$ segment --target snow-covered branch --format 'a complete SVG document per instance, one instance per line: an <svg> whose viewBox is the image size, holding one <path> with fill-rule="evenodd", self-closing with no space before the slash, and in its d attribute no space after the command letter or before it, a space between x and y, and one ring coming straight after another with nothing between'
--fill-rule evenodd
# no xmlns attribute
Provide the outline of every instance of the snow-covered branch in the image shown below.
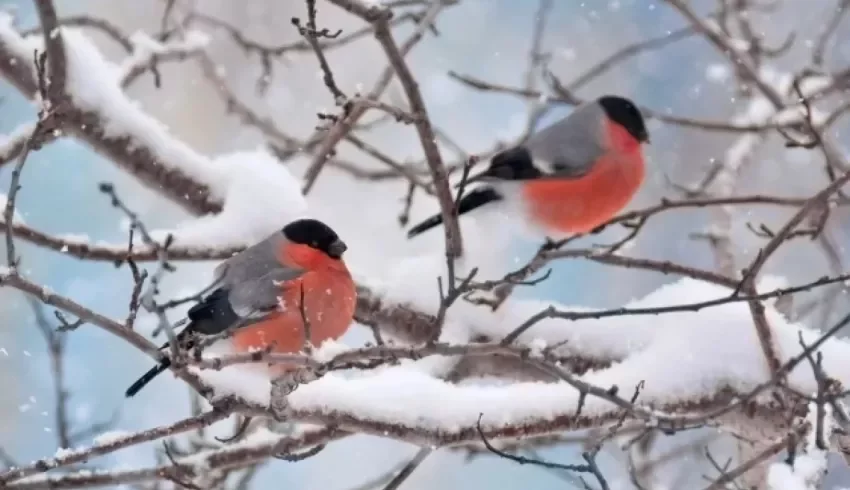
<svg viewBox="0 0 850 490"><path fill-rule="evenodd" d="M63 96L68 98L58 109L55 116L64 132L76 136L116 164L191 212L202 214L220 211L223 197L221 185L212 188L195 180L201 172L206 175L217 171L206 159L169 135L165 127L144 113L122 93L117 70L107 63L90 41L79 32L60 27L53 29L65 50L67 77ZM24 38L13 28L11 15L0 12L0 74L28 97L34 97L37 93L33 53L44 48L42 39L35 35Z"/></svg>
<svg viewBox="0 0 850 490"><path fill-rule="evenodd" d="M28 490L86 488L94 486L116 485L162 479L169 480L183 487L191 485L191 480L210 478L208 472L222 471L234 468L240 468L276 456L282 457L333 439L340 432L336 427L316 430L305 431L297 436L281 436L265 430L256 432L244 441L232 444L223 449L203 452L156 467L121 471L87 471L59 476L33 477L7 484L6 488Z"/></svg>
<svg viewBox="0 0 850 490"><path fill-rule="evenodd" d="M151 39L146 33L138 32L129 39L133 47L132 53L118 69L119 73L117 77L120 82L120 86L125 89L144 73L149 70L154 73L154 82L156 87L161 87L160 77L157 67L159 63L172 61L179 62L202 53L208 42L208 36L198 32L188 32L185 40L163 44Z"/></svg>

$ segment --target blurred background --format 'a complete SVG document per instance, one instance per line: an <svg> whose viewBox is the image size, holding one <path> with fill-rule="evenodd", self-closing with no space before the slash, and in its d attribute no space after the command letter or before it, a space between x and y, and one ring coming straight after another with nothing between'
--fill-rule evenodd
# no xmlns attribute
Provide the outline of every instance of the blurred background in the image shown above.
<svg viewBox="0 0 850 490"><path fill-rule="evenodd" d="M521 135L528 117L529 101L521 97L472 89L447 75L451 71L504 86L524 87L538 2L509 0L461 0L440 14L435 27L408 57L435 125L468 152L482 152ZM23 173L18 209L28 224L52 234L86 234L94 240L125 243L127 223L96 189L97 182L112 181L148 225L155 228L176 225L190 217L75 141L63 138L32 155ZM190 401L186 386L166 375L132 401L122 398L126 385L151 364L148 358L97 328L82 328L67 337L65 363L71 422L83 431L74 436L75 444L89 444L93 435L85 427L133 431L172 421L187 414ZM624 94L661 113L712 121L730 120L746 112L749 103L739 90L732 66L699 35L629 58L575 92L586 99L608 93ZM54 391L46 346L32 305L17 293L0 288L0 445L14 460L26 462L57 451ZM688 24L665 3L651 0L608 0L573 2L557 1L547 15L542 51L551 56L549 67L563 81L573 80L613 52L642 40L664 36ZM336 168L327 168L308 197L312 212L325 220L349 241L351 261L359 271L382 266L387 254L404 255L441 245L437 234L409 243L398 219L407 186L402 180L366 182ZM224 68L219 72L234 93L291 135L306 139L318 123L315 112L335 108L311 51L290 53L273 60L273 75L264 94L256 90L261 71L260 58L239 48L225 29L204 28L211 37L210 57ZM263 136L228 112L215 87L204 77L197 62L163 64L161 89L148 74L130 88L130 95L196 150L211 155L263 146ZM318 456L297 464L274 461L260 470L251 488L349 489L378 475L417 452L412 446L360 435L334 444ZM630 207L637 208L657 203L661 197L683 197L675 186L696 186L716 161L727 160L742 134L685 127L652 121L649 180ZM126 268L78 260L20 243L23 266L35 280L106 315L124 318L132 283ZM559 262L549 280L523 294L553 299L569 305L612 307L642 295L675 278L575 260ZM442 450L428 459L402 487L407 490L438 488L570 488L565 476L484 456L467 461L462 455ZM734 193L805 197L821 189L826 181L818 152L786 148L778 134L772 132L741 165ZM786 1L752 20L765 44L778 47L792 34L794 45L768 64L779 73L808 66L813 42L828 18L837 13L835 0ZM709 241L692 237L718 222L713 210L667 213L651 220L628 254L711 268L718 266ZM289 19L306 15L302 0L198 0L194 8L241 29L255 41L272 46L301 39ZM769 264L767 272L785 275L792 284L823 275L846 261L847 215L841 207L833 213L822 242L799 240L785 246ZM105 18L126 32L159 30L165 2L150 0L56 0L61 16L84 14ZM378 45L369 37L327 53L338 83L346 91L367 91L387 61ZM763 240L748 230L747 222L779 225L790 211L778 208L736 207L728 224L738 268L752 258ZM368 142L400 160L420 160L422 151L412 126L382 123L368 132ZM663 471L669 488L700 488L711 473L698 450ZM34 118L33 107L0 79L0 135ZM204 286L214 264L179 264L178 272L168 277L163 294L188 294ZM844 22L828 47L825 66L833 70L850 66L850 22ZM364 25L356 18L320 0L319 25L348 32ZM144 445L108 456L104 466L152 464L155 447ZM21 27L37 24L30 0L0 0L3 9L13 10ZM617 454L604 459L612 488L632 488ZM368 169L382 166L344 141L337 155ZM413 203L411 222L436 210L435 201L419 195ZM543 451L548 459L573 463L577 449L568 445ZM123 51L97 32L90 33L111 60L120 61ZM517 238L510 244L519 260L530 256L538 243ZM844 463L836 461L827 488L834 488L843 479ZM703 0L690 2L703 15L716 9L719 2ZM556 103L540 123L565 115L571 108ZM297 176L303 172L310 159L298 156L287 163ZM831 128L842 147L846 148L846 120ZM823 314L798 319L820 329L828 319ZM401 105L404 95L393 83L386 98ZM359 329L344 340L353 345L369 337ZM394 30L400 40L412 31L407 23ZM9 168L0 171L0 188L8 188ZM447 161L458 157L443 144ZM539 77L534 86L549 94ZM46 321L56 323L51 310L46 310Z"/></svg>

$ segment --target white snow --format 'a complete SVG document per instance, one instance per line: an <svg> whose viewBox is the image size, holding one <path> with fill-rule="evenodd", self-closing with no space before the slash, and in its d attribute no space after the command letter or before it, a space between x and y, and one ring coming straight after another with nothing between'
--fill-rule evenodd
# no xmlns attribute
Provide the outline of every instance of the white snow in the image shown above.
<svg viewBox="0 0 850 490"><path fill-rule="evenodd" d="M771 464L768 470L767 479L768 490L812 490L794 474L793 468L783 462Z"/></svg>
<svg viewBox="0 0 850 490"><path fill-rule="evenodd" d="M729 68L726 64L714 63L709 65L706 69L706 76L708 80L718 83L722 83L728 80L731 74L731 70Z"/></svg>
<svg viewBox="0 0 850 490"><path fill-rule="evenodd" d="M312 358L318 362L328 362L336 356L351 349L350 348L338 340L331 339L327 339L312 352Z"/></svg>
<svg viewBox="0 0 850 490"><path fill-rule="evenodd" d="M777 462L772 464L769 469L767 478L768 490L817 490L821 488L821 482L827 470L827 459L831 437L835 426L835 421L832 415L832 409L830 405L825 405L822 432L822 438L826 448L822 449L817 446L817 407L815 402L810 402L808 409L807 420L810 426L804 442L803 452L795 457L791 466L783 462Z"/></svg>
<svg viewBox="0 0 850 490"><path fill-rule="evenodd" d="M265 150L242 151L211 158L202 155L171 135L168 128L148 114L123 93L120 84L124 71L142 56L148 56L175 46L163 46L141 34L134 36L133 41L138 51L120 68L105 60L93 43L81 30L62 27L61 31L66 43L68 63L67 89L77 107L99 113L108 137L127 135L153 151L164 165L181 171L211 189L212 197L223 201L224 211L214 217L205 217L182 225L175 230L159 230L152 234L160 240L171 234L176 245L197 246L223 246L242 245L260 240L286 223L306 214L306 204L300 192L300 184L287 169ZM0 12L0 39L25 59L30 59L34 49L40 49L44 43L39 36L23 38L11 27L11 17ZM208 40L204 34L196 33L188 36L178 47L200 49Z"/></svg>
<svg viewBox="0 0 850 490"><path fill-rule="evenodd" d="M246 448L257 448L263 446L269 446L289 437L286 435L276 433L262 426L259 426L254 429L240 441L228 444L225 448L201 451L193 455L176 459L179 464L193 465L197 473L203 473L203 469L209 467L208 460L211 455L220 456L229 452L240 451ZM303 430L296 430L294 437Z"/></svg>
<svg viewBox="0 0 850 490"><path fill-rule="evenodd" d="M307 206L300 190L300 184L287 169L265 150L258 149L253 151L242 151L220 156L210 163L220 174L226 176L228 184L224 196L224 210L216 215L193 219L180 225L174 230L158 230L151 233L155 239L162 240L169 234L174 235L174 245L206 247L213 246L225 247L252 243L262 239L292 220L303 217L307 214Z"/></svg>
<svg viewBox="0 0 850 490"><path fill-rule="evenodd" d="M784 462L776 462L771 464L768 470L767 479L768 490L817 490L821 488L820 482L826 470L826 451L819 451L814 455L810 454L798 455L791 466Z"/></svg>
<svg viewBox="0 0 850 490"><path fill-rule="evenodd" d="M137 103L127 98L120 87L120 72L117 67L105 60L99 51L84 33L78 30L62 28L62 34L68 47L66 51L68 63L67 90L78 107L98 113L102 116L106 135L110 137L130 135L148 148L152 148L161 161L167 166L184 171L190 176L210 184L215 197L223 198L227 184L226 177L204 157L176 138L172 137L168 128L141 110ZM28 40L33 44L40 43L40 39L35 37Z"/></svg>
<svg viewBox="0 0 850 490"><path fill-rule="evenodd" d="M105 432L97 436L93 440L93 444L98 446L107 445L111 444L121 439L126 437L132 433L121 430L114 430Z"/></svg>
<svg viewBox="0 0 850 490"><path fill-rule="evenodd" d="M0 223L5 223L3 212L5 208L7 202L7 198L5 194L0 194ZM20 225L24 225L25 223L22 215L18 211L17 206L13 211L13 224Z"/></svg>
<svg viewBox="0 0 850 490"><path fill-rule="evenodd" d="M169 42L164 44L152 38L147 34L141 31L137 31L128 38L133 47L132 55L126 58L118 68L118 80L124 81L132 71L149 63L157 57L167 55L185 55L203 50L209 43L210 39L208 35L199 31L190 31L185 34L185 39Z"/></svg>
<svg viewBox="0 0 850 490"><path fill-rule="evenodd" d="M746 302L738 302L702 310L653 316L627 316L569 322L546 319L521 337L539 348L542 342L568 341L562 352L607 358L615 362L611 367L586 374L582 380L606 388L615 385L628 393L643 380L642 402L659 404L701 400L725 387L744 393L767 379L768 373ZM332 373L298 388L288 399L297 413L342 416L450 432L474 425L482 412L484 425L521 424L574 415L579 393L567 383L522 382L496 385L465 384L456 385L437 379L410 362L374 371L357 373ZM663 287L627 307L649 307L701 301L728 296L729 289L686 278ZM464 314L473 332L499 337L548 304L529 300L515 300L506 305L504 315L479 312L477 319ZM249 377L227 368L219 372L203 371L201 375L225 394L233 393L266 406L270 390L266 377ZM769 306L766 313L782 361L799 352L798 331L809 345L821 334L790 322ZM850 342L830 338L820 350L824 355L824 368L843 383L850 382ZM790 385L806 393L816 388L810 368L804 363L789 375ZM600 414L613 408L609 403L589 396L583 411L587 415ZM758 284L761 292L783 286L782 282L773 277ZM450 310L448 328L460 323ZM559 307L573 312L578 308Z"/></svg>
<svg viewBox="0 0 850 490"><path fill-rule="evenodd" d="M739 177L745 166L752 164L755 154L767 140L765 133L753 133L743 133L727 149L723 163L712 184L711 193L718 197L733 196ZM806 114L802 105L793 105L788 109L778 112L771 101L761 93L752 96L742 110L732 118L732 122L743 125L765 125L771 123L789 123L802 121ZM759 75L766 85L773 87L778 94L786 94L793 93L794 77L787 73L779 71L767 65L760 67ZM734 227L742 225L733 219L734 212L731 206L720 206L711 211L714 218L710 226L714 235L718 237L730 237ZM808 97L825 86L817 76L813 81L801 84L800 88L804 96ZM821 124L826 116L820 111L812 110L812 123Z"/></svg>
<svg viewBox="0 0 850 490"><path fill-rule="evenodd" d="M73 456L81 450L77 449L58 448L54 454L54 458L59 459L68 457Z"/></svg>
<svg viewBox="0 0 850 490"><path fill-rule="evenodd" d="M744 52L748 51L750 47L750 43L743 39L730 37L720 29L715 19L704 19L703 21L705 26L716 34L720 35L727 41L730 48L735 51Z"/></svg>
<svg viewBox="0 0 850 490"><path fill-rule="evenodd" d="M8 134L4 135L0 135L0 162L7 160L15 146L16 146L22 142L31 135L35 127L35 123L23 123L18 126ZM3 29L2 21L3 23L2 13L0 13L0 29Z"/></svg>
<svg viewBox="0 0 850 490"><path fill-rule="evenodd" d="M547 345L546 341L540 338L533 338L528 344L531 350L531 356L538 357L543 355L543 351L546 349Z"/></svg>
<svg viewBox="0 0 850 490"><path fill-rule="evenodd" d="M196 368L190 368L189 370L200 377L207 383L215 388L215 397L223 397L234 395L256 403L268 405L270 389L268 374L256 369L243 369L230 367L219 370L200 370Z"/></svg>
<svg viewBox="0 0 850 490"><path fill-rule="evenodd" d="M0 11L0 37L7 45L6 47L15 54L26 59L31 59L33 53L27 41L23 40L15 29L13 24L14 18L12 14L4 11Z"/></svg>

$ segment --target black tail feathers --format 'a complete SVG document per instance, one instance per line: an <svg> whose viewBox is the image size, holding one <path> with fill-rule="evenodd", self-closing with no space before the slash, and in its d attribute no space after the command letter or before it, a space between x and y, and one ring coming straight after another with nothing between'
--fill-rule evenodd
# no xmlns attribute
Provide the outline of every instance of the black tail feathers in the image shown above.
<svg viewBox="0 0 850 490"><path fill-rule="evenodd" d="M502 200L502 196L496 192L496 190L490 187L480 187L467 192L461 199L458 205L458 214L461 215L491 202ZM412 227L408 232L408 238L412 238L443 223L442 215L437 214Z"/></svg>
<svg viewBox="0 0 850 490"><path fill-rule="evenodd" d="M145 373L128 388L125 393L125 397L129 398L135 395L149 383L159 375L168 369L171 365L171 359L164 358L155 366ZM189 349L193 347L193 339L191 334L195 331L195 324L191 321L188 326L176 336L177 345L185 349ZM166 349L170 344L166 341L160 348L160 350Z"/></svg>
<svg viewBox="0 0 850 490"><path fill-rule="evenodd" d="M241 319L233 310L228 299L229 290L224 287L219 287L213 291L201 301L188 309L187 318L180 323L188 322L185 328L177 334L176 341L179 348L184 349L192 349L196 342L196 335L211 335L221 333L231 326L237 324ZM125 393L126 398L132 397L160 374L165 371L171 366L170 358L164 358L159 364L149 370L128 388ZM166 349L170 344L166 342L161 346L160 350Z"/></svg>
<svg viewBox="0 0 850 490"><path fill-rule="evenodd" d="M126 390L125 395L128 398L132 397L138 393L143 388L160 374L165 371L171 366L171 360L166 358L157 365L152 368L143 375Z"/></svg>
<svg viewBox="0 0 850 490"><path fill-rule="evenodd" d="M439 225L443 222L442 216L440 214L436 214L413 227L409 230L407 235L409 239L414 237L430 229Z"/></svg>

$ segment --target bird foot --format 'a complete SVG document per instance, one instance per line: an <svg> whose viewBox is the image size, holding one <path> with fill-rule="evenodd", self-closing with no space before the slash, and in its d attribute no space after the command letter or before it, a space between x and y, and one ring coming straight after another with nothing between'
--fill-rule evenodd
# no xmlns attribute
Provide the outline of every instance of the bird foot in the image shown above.
<svg viewBox="0 0 850 490"><path fill-rule="evenodd" d="M297 387L297 383L293 383L292 380L282 376L272 381L270 395L270 408L275 419L280 422L286 420L290 410L289 402L287 398Z"/></svg>
<svg viewBox="0 0 850 490"><path fill-rule="evenodd" d="M315 380L319 377L316 373L308 369L299 369L285 372L279 376L272 380L272 384L270 396L271 400L271 409L276 418L280 420L285 419L289 408L287 397L298 388L299 384L305 384Z"/></svg>

